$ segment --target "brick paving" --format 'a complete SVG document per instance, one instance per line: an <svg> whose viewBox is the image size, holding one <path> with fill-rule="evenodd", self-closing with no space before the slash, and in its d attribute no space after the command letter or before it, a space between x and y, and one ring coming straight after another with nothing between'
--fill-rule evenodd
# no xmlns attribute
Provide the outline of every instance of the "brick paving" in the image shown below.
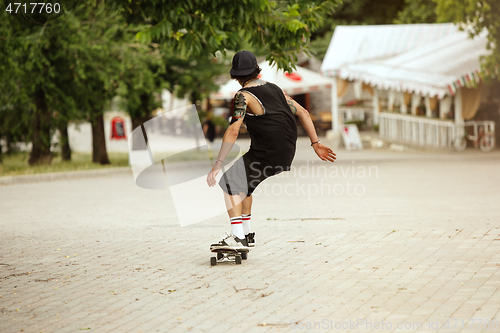
<svg viewBox="0 0 500 333"><path fill-rule="evenodd" d="M279 332L340 330L346 332L489 332L500 331L500 152L485 153L469 150L461 154L410 150L398 153L386 150L351 152L339 150L338 176L329 169L328 176L298 174L268 179L268 194L263 189L254 199L253 226L257 233L258 245L242 265L226 264L210 267L208 245L221 237L228 226L224 215L184 228L178 226L174 207L167 191L144 190L134 186L131 174L122 174L0 186L0 332ZM307 159L315 157L307 150L307 142L301 142L294 167L311 171L321 163L307 164ZM370 166L379 172L364 178L356 172ZM358 193L347 194L348 182L358 187ZM287 187L294 195L276 192ZM489 320L489 329L478 319ZM345 170L355 165L355 173Z"/></svg>

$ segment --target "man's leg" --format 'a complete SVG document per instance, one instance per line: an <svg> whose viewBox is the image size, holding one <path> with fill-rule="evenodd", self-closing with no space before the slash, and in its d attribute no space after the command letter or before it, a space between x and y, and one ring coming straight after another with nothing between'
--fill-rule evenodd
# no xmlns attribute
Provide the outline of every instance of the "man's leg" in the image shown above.
<svg viewBox="0 0 500 333"><path fill-rule="evenodd" d="M242 216L243 228L245 236L246 236L251 233L251 228L250 224L251 216L252 196L248 196L243 200L242 205Z"/></svg>
<svg viewBox="0 0 500 333"><path fill-rule="evenodd" d="M231 232L234 237L226 237L217 243L211 245L211 250L224 249L230 248L235 249L241 249L248 252L248 246L245 235L243 230L242 221L242 202L245 197L244 193L240 193L240 195L230 195L224 192L224 198L227 210L230 218L231 226Z"/></svg>
<svg viewBox="0 0 500 333"><path fill-rule="evenodd" d="M242 203L242 214L247 215L251 215L251 210L253 199L252 200L252 195L250 195L245 198Z"/></svg>
<svg viewBox="0 0 500 333"><path fill-rule="evenodd" d="M232 234L240 239L245 239L244 229L243 231L242 212L243 207L242 198L246 197L243 192L239 195L230 195L224 192L224 197L227 210L230 218L231 224Z"/></svg>
<svg viewBox="0 0 500 333"><path fill-rule="evenodd" d="M230 195L225 192L224 193L224 198L227 211L230 218L241 216L243 207L241 198L244 197L244 192L239 195Z"/></svg>
<svg viewBox="0 0 500 333"><path fill-rule="evenodd" d="M251 195L250 195L243 200L242 205L242 215L243 229L247 242L249 246L255 246L255 235L256 234L251 231L251 208L253 200Z"/></svg>

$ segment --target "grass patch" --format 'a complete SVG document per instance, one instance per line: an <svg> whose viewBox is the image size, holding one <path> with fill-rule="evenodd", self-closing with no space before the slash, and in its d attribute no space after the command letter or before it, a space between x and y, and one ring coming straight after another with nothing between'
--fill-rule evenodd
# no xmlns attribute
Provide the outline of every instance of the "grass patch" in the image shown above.
<svg viewBox="0 0 500 333"><path fill-rule="evenodd" d="M108 155L111 165L102 165L90 162L92 158L90 153L72 153L72 160L68 162L62 160L60 154L55 153L51 165L44 165L30 166L28 163L29 153L25 152L16 152L8 155L2 154L3 163L0 163L0 176L10 176L25 175L45 173L85 170L101 169L117 167L124 167L129 165L128 158L128 153L121 153L109 152ZM166 163L171 163L187 161L210 160L210 152L194 149L168 156L165 160ZM227 162L233 159L237 156L237 152L230 152L226 158ZM212 153L213 162L217 157L218 153L215 149Z"/></svg>
<svg viewBox="0 0 500 333"><path fill-rule="evenodd" d="M50 165L45 165L29 166L28 161L29 157L29 153L22 152L18 152L7 155L2 155L3 161L0 165L0 176L8 176L25 175L45 173L83 170L100 169L128 166L128 153L107 153L112 165L102 165L91 162L92 158L90 153L72 153L72 160L68 162L62 160L60 154L55 154Z"/></svg>

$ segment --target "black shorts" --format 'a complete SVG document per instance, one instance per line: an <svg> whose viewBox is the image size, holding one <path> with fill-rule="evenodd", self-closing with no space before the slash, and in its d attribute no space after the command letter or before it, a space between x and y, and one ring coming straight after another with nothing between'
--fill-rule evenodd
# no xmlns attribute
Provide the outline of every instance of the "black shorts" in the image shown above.
<svg viewBox="0 0 500 333"><path fill-rule="evenodd" d="M247 196L251 195L259 184L267 178L277 174L283 171L288 171L290 167L273 166L252 157L251 154L247 153L238 159L224 174L219 182L219 185L223 191L231 195L239 195L243 193Z"/></svg>

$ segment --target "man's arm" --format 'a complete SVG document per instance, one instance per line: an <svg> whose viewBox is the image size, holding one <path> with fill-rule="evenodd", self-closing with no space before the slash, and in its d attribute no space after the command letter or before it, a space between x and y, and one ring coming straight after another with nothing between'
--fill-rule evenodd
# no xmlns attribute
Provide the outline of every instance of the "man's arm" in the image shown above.
<svg viewBox="0 0 500 333"><path fill-rule="evenodd" d="M231 119L230 126L227 128L222 141L222 145L218 155L216 163L222 163L228 154L236 140L238 136L240 128L243 122L244 116L246 115L247 103L245 98L243 94L240 92L235 95L234 102L234 112Z"/></svg>
<svg viewBox="0 0 500 333"><path fill-rule="evenodd" d="M309 112L298 103L285 93L285 97L290 108L293 114L297 116L309 137L312 142L317 142L318 140L317 134L314 125L310 116Z"/></svg>
<svg viewBox="0 0 500 333"><path fill-rule="evenodd" d="M329 161L334 162L336 158L332 150L326 146L320 143L313 123L311 118L309 112L298 103L285 93L284 94L291 111L294 115L298 116L300 122L305 130L311 141L312 146L319 158L325 161Z"/></svg>
<svg viewBox="0 0 500 333"><path fill-rule="evenodd" d="M244 117L246 113L247 104L245 98L241 92L236 94L234 104L234 112L232 116L230 125L227 129L223 137L222 144L216 161L211 171L207 177L207 182L209 186L213 186L217 183L215 178L221 167L224 160L227 156L231 150L238 136L240 128L243 122Z"/></svg>

